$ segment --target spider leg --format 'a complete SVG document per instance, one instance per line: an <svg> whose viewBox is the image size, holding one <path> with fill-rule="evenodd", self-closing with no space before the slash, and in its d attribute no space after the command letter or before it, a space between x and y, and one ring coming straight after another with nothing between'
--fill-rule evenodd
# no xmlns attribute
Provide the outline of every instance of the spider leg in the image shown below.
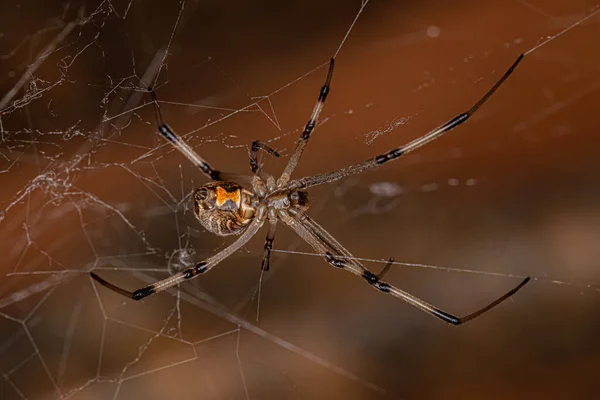
<svg viewBox="0 0 600 400"><path fill-rule="evenodd" d="M287 184L293 171L296 167L306 146L311 134L315 127L319 115L323 108L324 103L330 90L330 85L332 78L334 67L334 60L332 57L330 64L326 80L320 91L319 96L310 118L303 131L296 145L295 150L277 183L278 187L282 187Z"/></svg>
<svg viewBox="0 0 600 400"><path fill-rule="evenodd" d="M209 179L216 181L244 180L250 182L251 178L234 174L224 173L215 169L205 160L201 157L178 135L164 122L162 116L155 91L151 88L147 88L152 98L156 121L157 121L159 134L163 137L175 148L180 152L206 175Z"/></svg>
<svg viewBox="0 0 600 400"><path fill-rule="evenodd" d="M257 158L259 150L262 150L276 157L281 156L278 152L267 145L257 140L252 142L250 157L250 163L251 169L253 174L257 175L265 181L267 181L270 175L264 173L258 163L258 159Z"/></svg>
<svg viewBox="0 0 600 400"><path fill-rule="evenodd" d="M244 245L257 233L264 223L266 214L266 206L262 205L258 209L256 217L241 236L227 248L190 268L184 270L165 279L156 282L150 285L131 292L121 288L105 280L91 271L90 276L100 284L126 297L131 298L137 301L156 293L166 290L180 283L198 276L207 272Z"/></svg>
<svg viewBox="0 0 600 400"><path fill-rule="evenodd" d="M394 263L395 260L394 257L390 257L386 265L382 271L378 274L377 275L377 279L380 280L385 276L391 267Z"/></svg>
<svg viewBox="0 0 600 400"><path fill-rule="evenodd" d="M514 71L524 56L522 53L505 73L483 97L479 99L475 105L465 112L459 114L437 128L401 147L392 150L361 163L323 174L307 177L292 181L286 187L291 190L302 189L335 181L351 175L361 173L369 169L377 167L394 160L440 137L447 132L466 122L496 91Z"/></svg>
<svg viewBox="0 0 600 400"><path fill-rule="evenodd" d="M275 234L277 223L277 219L276 215L269 214L269 228L268 233L265 240L263 257L261 265L261 271L268 271L270 268L270 257L272 249L272 245L275 238Z"/></svg>
<svg viewBox="0 0 600 400"><path fill-rule="evenodd" d="M361 264L336 240L324 229L300 210L290 209L289 213L284 210L279 211L279 216L285 224L292 228L295 232L314 248L317 253L322 254L327 262L334 267L346 270L364 279L373 287L384 293L387 293L408 303L437 318L454 325L459 325L477 317L501 303L513 295L531 279L526 278L514 288L505 294L484 307L464 317L459 317L442 310L412 295L381 280L382 276L388 271L393 261L390 261L379 275L374 274Z"/></svg>

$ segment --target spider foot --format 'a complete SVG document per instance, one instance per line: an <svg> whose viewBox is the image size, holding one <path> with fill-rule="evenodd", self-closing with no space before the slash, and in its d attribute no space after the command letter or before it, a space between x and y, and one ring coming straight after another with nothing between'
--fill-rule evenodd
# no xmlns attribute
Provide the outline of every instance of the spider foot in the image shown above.
<svg viewBox="0 0 600 400"><path fill-rule="evenodd" d="M395 260L394 257L390 257L386 265L380 273L376 276L377 278L377 280L381 280L387 273L391 267L394 263Z"/></svg>

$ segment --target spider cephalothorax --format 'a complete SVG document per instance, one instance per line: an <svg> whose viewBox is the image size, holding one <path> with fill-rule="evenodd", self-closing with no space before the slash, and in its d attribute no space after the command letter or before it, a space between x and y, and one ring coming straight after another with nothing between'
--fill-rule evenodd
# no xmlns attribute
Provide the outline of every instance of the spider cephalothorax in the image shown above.
<svg viewBox="0 0 600 400"><path fill-rule="evenodd" d="M394 296L446 322L457 325L474 318L497 305L517 292L530 278L525 279L513 289L483 308L465 317L460 318L437 308L418 298L382 280L393 263L393 257L381 272L376 274L369 270L320 225L306 214L309 206L308 197L304 189L338 180L350 175L354 175L393 161L435 139L463 123L484 104L508 77L523 57L522 54L493 87L470 109L458 115L439 127L405 145L360 163L328 173L291 180L291 175L298 163L310 137L329 91L334 65L332 58L327 77L311 116L298 141L295 149L279 179L261 170L257 157L260 150L278 157L279 153L262 142L253 141L250 153L250 164L253 177L223 173L213 168L163 122L155 95L152 91L159 133L213 181L201 187L194 193L195 213L201 224L209 231L221 236L240 234L239 238L229 246L210 257L169 277L132 292L123 289L91 273L92 277L101 284L125 296L138 300L165 290L207 272L247 243L267 221L269 227L264 246L262 270L267 272L277 223L281 221L294 231L332 266L359 276L378 291ZM251 185L250 191L234 181L244 181Z"/></svg>

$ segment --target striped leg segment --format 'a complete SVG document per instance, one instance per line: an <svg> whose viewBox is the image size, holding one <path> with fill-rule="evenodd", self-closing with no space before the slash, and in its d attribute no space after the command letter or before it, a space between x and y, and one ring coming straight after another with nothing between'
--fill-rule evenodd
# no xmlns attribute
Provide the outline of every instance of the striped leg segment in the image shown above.
<svg viewBox="0 0 600 400"><path fill-rule="evenodd" d="M324 103L330 90L330 86L333 74L334 66L334 60L332 57L330 64L326 80L320 91L319 96L310 118L303 131L297 143L295 150L277 183L279 188L287 184L293 171L296 167L308 142L317 122L319 115L323 109Z"/></svg>
<svg viewBox="0 0 600 400"><path fill-rule="evenodd" d="M203 261L198 263L193 267L186 269L163 280L154 283L150 285L131 292L121 288L105 280L94 273L90 273L90 276L100 284L124 296L138 301L153 294L161 292L187 280L192 279L207 272L244 245L257 233L264 223L266 215L266 206L261 206L258 210L255 218L242 235L233 243L228 247L211 257Z"/></svg>
<svg viewBox="0 0 600 400"><path fill-rule="evenodd" d="M389 294L406 302L437 318L454 325L459 325L475 318L496 306L513 295L527 283L530 278L526 278L514 288L499 298L475 312L464 317L459 317L442 310L412 295L381 280L393 263L393 259L391 259L381 273L377 275L371 272L359 262L338 242L323 228L299 210L290 209L290 213L281 210L279 214L283 222L290 227L301 237L314 248L317 253L324 255L325 261L334 267L348 271L362 278L373 287L381 292Z"/></svg>
<svg viewBox="0 0 600 400"><path fill-rule="evenodd" d="M277 225L277 221L276 217L269 219L269 230L265 240L264 248L264 252L261 267L261 271L268 271L270 268L270 257L272 249L273 242L275 238L276 227Z"/></svg>
<svg viewBox="0 0 600 400"><path fill-rule="evenodd" d="M369 169L377 167L394 160L440 137L447 132L466 122L497 90L506 80L516 68L523 58L522 53L506 72L484 96L474 105L467 111L459 114L437 128L401 147L392 150L361 163L334 171L327 173L303 178L298 180L291 181L286 187L292 190L302 189L314 186L329 183L341 179L350 175L361 173Z"/></svg>
<svg viewBox="0 0 600 400"><path fill-rule="evenodd" d="M156 94L152 88L148 88L148 90L152 96L156 119L158 124L158 131L162 137L163 137L206 175L210 180L218 181L223 179L221 172L212 168L208 162L201 157L179 136L165 123L163 121L160 109L158 105Z"/></svg>

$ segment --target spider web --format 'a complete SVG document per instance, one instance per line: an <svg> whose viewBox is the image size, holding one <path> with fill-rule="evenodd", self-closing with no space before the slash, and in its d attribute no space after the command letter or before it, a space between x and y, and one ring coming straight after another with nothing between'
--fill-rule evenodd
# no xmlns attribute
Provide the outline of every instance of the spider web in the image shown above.
<svg viewBox="0 0 600 400"><path fill-rule="evenodd" d="M587 397L596 392L599 284L600 192L595 184L600 165L597 123L600 55L594 51L600 27L600 9L594 1L440 2L301 2L234 2L80 1L41 5L31 1L3 6L0 34L0 148L2 261L0 287L0 399L259 398L342 398L346 399L472 397ZM506 291L525 275L534 278L513 300L461 328L451 328L329 267L284 226L278 229L271 272L260 276L263 233L206 276L136 304L92 283L87 272L93 270L122 287L135 289L177 271L224 248L231 240L209 235L194 221L189 197L206 179L157 135L147 87L155 88L165 120L218 170L248 173L248 145L257 138L282 152L282 159L262 158L267 172L281 172L310 113L332 54L337 60L331 95L296 176L319 173L364 160L414 138L471 106L521 52L527 55L515 73L467 125L390 166L311 191L311 215L376 272L391 255L398 260L388 276L391 282L445 309L465 314Z"/></svg>

